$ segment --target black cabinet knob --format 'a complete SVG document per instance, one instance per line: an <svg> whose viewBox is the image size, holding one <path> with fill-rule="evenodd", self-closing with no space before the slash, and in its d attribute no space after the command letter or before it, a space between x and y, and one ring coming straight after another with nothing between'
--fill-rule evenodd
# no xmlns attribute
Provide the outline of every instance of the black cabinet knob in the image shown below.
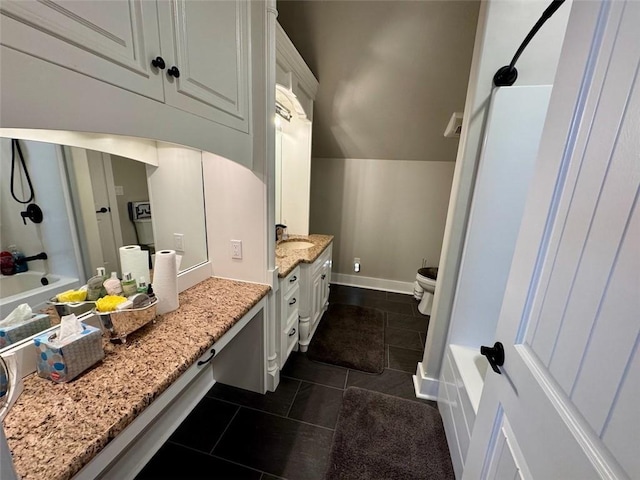
<svg viewBox="0 0 640 480"><path fill-rule="evenodd" d="M157 57L151 61L151 65L156 68L163 70L165 69L166 65L163 58L159 56Z"/></svg>
<svg viewBox="0 0 640 480"><path fill-rule="evenodd" d="M178 78L180 77L180 73L179 69L175 66L172 66L167 72L168 75L173 77Z"/></svg>
<svg viewBox="0 0 640 480"><path fill-rule="evenodd" d="M501 374L499 367L504 364L505 357L503 344L496 342L493 347L481 346L480 353L486 357L489 363L492 368L496 373Z"/></svg>

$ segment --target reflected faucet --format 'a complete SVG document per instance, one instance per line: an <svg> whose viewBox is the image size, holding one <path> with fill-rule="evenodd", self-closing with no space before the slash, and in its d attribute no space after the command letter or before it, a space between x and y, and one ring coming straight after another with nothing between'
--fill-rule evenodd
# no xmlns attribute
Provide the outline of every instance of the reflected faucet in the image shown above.
<svg viewBox="0 0 640 480"><path fill-rule="evenodd" d="M21 264L32 261L39 260L47 260L48 256L45 252L41 252L41 253L31 256L16 259L15 262L17 264Z"/></svg>
<svg viewBox="0 0 640 480"><path fill-rule="evenodd" d="M283 238L284 232L287 227L286 225L280 224L276 224L275 228L276 236L276 242L280 242Z"/></svg>

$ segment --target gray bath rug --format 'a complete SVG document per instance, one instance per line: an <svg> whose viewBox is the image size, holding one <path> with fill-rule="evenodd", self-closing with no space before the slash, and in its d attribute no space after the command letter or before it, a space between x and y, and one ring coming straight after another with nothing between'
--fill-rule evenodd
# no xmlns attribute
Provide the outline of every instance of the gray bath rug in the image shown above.
<svg viewBox="0 0 640 480"><path fill-rule="evenodd" d="M440 415L436 409L428 405L350 386L345 392L330 453L328 470L325 475L326 480L456 480Z"/></svg>
<svg viewBox="0 0 640 480"><path fill-rule="evenodd" d="M308 358L314 361L336 365L354 369L369 373L382 373L385 365L384 330L384 313L380 310L353 305L337 304L330 304L328 309L323 316L311 341L307 353Z"/></svg>

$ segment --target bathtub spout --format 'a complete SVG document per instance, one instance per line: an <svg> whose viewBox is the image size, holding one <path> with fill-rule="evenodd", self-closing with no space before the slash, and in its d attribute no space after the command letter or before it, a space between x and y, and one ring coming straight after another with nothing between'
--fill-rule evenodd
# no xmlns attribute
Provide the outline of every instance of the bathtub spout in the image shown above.
<svg viewBox="0 0 640 480"><path fill-rule="evenodd" d="M47 260L48 256L45 252L41 252L41 253L31 256L20 258L16 260L16 264L22 264L30 261L39 260Z"/></svg>

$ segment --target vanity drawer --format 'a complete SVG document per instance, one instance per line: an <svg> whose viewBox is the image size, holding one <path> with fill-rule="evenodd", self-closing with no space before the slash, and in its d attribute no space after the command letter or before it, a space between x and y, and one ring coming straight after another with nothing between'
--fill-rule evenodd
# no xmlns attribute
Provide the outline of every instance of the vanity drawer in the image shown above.
<svg viewBox="0 0 640 480"><path fill-rule="evenodd" d="M285 294L283 298L282 309L282 317L288 319L295 313L297 317L300 300L300 287L296 286Z"/></svg>
<svg viewBox="0 0 640 480"><path fill-rule="evenodd" d="M285 294L298 286L300 282L300 268L298 265L291 273L281 280L281 288L283 289L283 293Z"/></svg>

